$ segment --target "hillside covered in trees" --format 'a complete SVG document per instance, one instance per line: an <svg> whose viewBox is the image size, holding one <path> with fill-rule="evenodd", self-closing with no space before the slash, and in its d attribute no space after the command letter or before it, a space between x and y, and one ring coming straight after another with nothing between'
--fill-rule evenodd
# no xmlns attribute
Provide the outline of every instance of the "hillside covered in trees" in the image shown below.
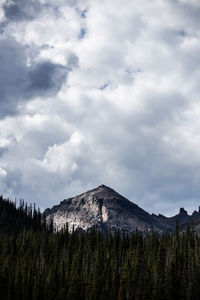
<svg viewBox="0 0 200 300"><path fill-rule="evenodd" d="M0 197L0 299L11 300L25 299L32 300L40 299L57 300L104 300L108 299L115 300L140 300L190 299L195 300L200 299L200 238L189 227L186 232L180 235L178 225L174 234L159 236L155 233L141 235L138 231L131 234L116 232L105 235L94 229L86 232L68 231L67 224L65 228L58 232L54 232L52 222L47 225L40 212L34 207L28 206L21 201L19 208L13 203Z"/></svg>

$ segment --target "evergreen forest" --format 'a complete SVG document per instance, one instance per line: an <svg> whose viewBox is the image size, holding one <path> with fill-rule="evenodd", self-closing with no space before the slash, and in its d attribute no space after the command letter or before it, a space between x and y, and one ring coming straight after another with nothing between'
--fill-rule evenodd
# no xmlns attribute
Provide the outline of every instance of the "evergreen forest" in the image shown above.
<svg viewBox="0 0 200 300"><path fill-rule="evenodd" d="M48 224L38 209L21 201L19 206L0 196L0 300L7 300L101 300L168 300L172 299L176 300L183 299L200 300L200 238L193 230L188 227L185 233L179 233L178 223L174 234L159 236L154 232L141 235L137 230L131 234L117 232L110 232L106 235L94 228L86 232L76 231L69 232L67 224L63 230L56 232L53 227L53 220Z"/></svg>

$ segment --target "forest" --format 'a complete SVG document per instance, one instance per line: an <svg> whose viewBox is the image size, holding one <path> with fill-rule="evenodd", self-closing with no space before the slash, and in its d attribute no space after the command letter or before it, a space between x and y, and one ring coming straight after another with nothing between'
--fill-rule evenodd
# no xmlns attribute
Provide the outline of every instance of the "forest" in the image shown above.
<svg viewBox="0 0 200 300"><path fill-rule="evenodd" d="M158 236L155 232L142 234L136 231L131 234L117 231L104 234L94 228L85 232L79 231L68 232L68 224L59 232L54 231L53 220L48 224L38 208L33 205L28 205L22 201L18 205L0 196L0 300L7 300L66 300L152 300L188 299L195 300L200 299L200 238L193 230L188 227L185 233L180 234L178 223L173 234Z"/></svg>

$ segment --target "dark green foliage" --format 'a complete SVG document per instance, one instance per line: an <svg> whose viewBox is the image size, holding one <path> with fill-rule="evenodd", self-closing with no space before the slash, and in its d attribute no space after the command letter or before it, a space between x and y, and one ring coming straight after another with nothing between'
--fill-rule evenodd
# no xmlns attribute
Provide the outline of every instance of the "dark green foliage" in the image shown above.
<svg viewBox="0 0 200 300"><path fill-rule="evenodd" d="M179 235L178 224L174 234L158 237L155 233L142 235L136 232L131 235L124 233L116 232L105 236L94 229L85 233L73 231L72 233L68 233L68 226L60 232L54 232L52 219L48 227L36 207L28 206L21 201L19 208L9 201L0 197L0 299L5 300L26 300L104 300L108 299L115 300L154 300L187 299L196 300L200 299L200 238L188 228L185 234Z"/></svg>
<svg viewBox="0 0 200 300"><path fill-rule="evenodd" d="M34 203L34 207L32 210L32 204L28 208L27 203L25 204L23 200L20 200L20 203L18 208L16 208L16 203L14 203L0 196L0 229L10 233L17 233L25 229L30 229L35 230L46 229L46 224L42 221L42 217L39 208L37 211Z"/></svg>

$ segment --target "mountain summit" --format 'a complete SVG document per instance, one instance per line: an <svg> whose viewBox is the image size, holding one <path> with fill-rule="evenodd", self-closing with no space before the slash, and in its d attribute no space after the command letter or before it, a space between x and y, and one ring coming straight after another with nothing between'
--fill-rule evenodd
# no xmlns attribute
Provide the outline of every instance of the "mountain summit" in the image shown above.
<svg viewBox="0 0 200 300"><path fill-rule="evenodd" d="M100 184L100 186L75 197L63 200L59 205L55 205L50 210L49 208L44 211L48 222L49 218L53 218L54 224L58 230L65 226L68 223L69 230L80 228L84 230L95 226L102 230L124 230L128 232L135 231L136 229L142 232L149 231L153 229L159 233L167 232L173 230L177 221L181 224L192 221L195 218L200 218L200 213L195 212L192 216L189 216L183 208L180 209L180 213L174 217L168 218L162 215L150 214L109 187Z"/></svg>
<svg viewBox="0 0 200 300"><path fill-rule="evenodd" d="M133 203L122 196L112 189L104 185L100 185L99 187L72 198L67 199L63 201L58 205L54 206L50 209L45 210L45 214L47 218L53 217L55 226L59 229L63 227L67 221L70 231L72 227L86 229L95 226L97 226L102 229L117 229L129 231L133 231L137 227L139 231L144 231L147 227L152 228L152 219L151 215Z"/></svg>

